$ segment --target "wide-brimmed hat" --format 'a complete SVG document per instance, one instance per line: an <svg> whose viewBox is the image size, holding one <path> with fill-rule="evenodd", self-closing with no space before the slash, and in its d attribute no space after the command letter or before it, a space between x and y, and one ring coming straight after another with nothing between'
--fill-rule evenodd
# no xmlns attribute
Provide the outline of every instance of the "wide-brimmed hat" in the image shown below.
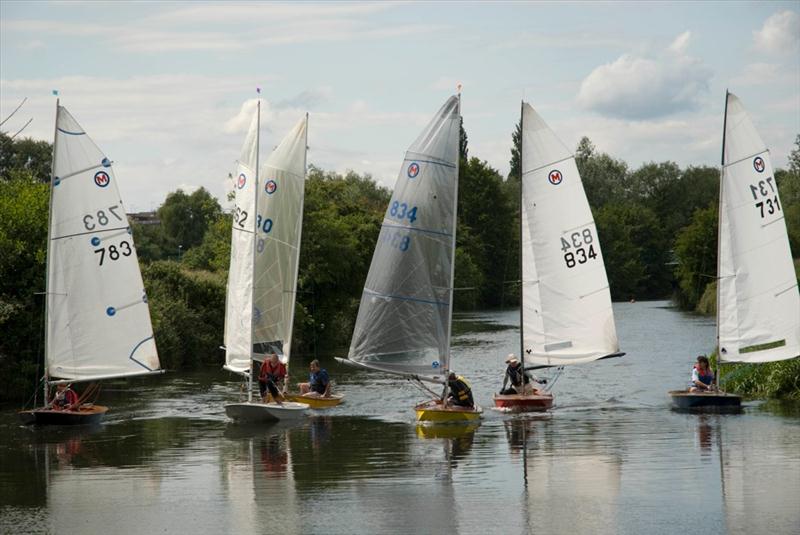
<svg viewBox="0 0 800 535"><path fill-rule="evenodd" d="M509 354L505 361L508 364L515 362L519 362L518 361L514 354Z"/></svg>

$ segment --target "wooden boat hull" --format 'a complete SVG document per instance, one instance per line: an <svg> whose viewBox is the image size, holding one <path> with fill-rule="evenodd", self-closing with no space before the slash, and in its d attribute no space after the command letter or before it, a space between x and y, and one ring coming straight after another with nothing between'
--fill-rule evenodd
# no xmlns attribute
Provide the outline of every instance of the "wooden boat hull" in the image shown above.
<svg viewBox="0 0 800 535"><path fill-rule="evenodd" d="M521 394L505 395L495 394L494 399L495 407L505 409L514 412L539 412L549 410L553 404L553 394L539 393L541 394Z"/></svg>
<svg viewBox="0 0 800 535"><path fill-rule="evenodd" d="M225 410L228 417L238 422L251 423L262 423L279 421L300 419L306 416L309 406L303 403L285 402L281 404L273 403L248 402L225 404Z"/></svg>
<svg viewBox="0 0 800 535"><path fill-rule="evenodd" d="M416 416L418 422L443 423L461 423L480 420L483 409L476 405L474 409L469 409L451 406L444 407L440 400L432 400L420 404L415 407Z"/></svg>
<svg viewBox="0 0 800 535"><path fill-rule="evenodd" d="M310 397L297 394L285 393L284 398L288 401L300 403L309 405L313 409L322 409L334 407L342 403L345 397L341 394L332 395L328 398L322 397Z"/></svg>
<svg viewBox="0 0 800 535"><path fill-rule="evenodd" d="M686 390L669 391L673 409L683 411L706 411L710 412L737 411L741 409L741 396L723 392L689 392Z"/></svg>
<svg viewBox="0 0 800 535"><path fill-rule="evenodd" d="M36 409L25 411L21 411L17 414L25 425L85 425L96 424L100 422L107 411L108 407L94 404L80 407L79 410L68 410Z"/></svg>

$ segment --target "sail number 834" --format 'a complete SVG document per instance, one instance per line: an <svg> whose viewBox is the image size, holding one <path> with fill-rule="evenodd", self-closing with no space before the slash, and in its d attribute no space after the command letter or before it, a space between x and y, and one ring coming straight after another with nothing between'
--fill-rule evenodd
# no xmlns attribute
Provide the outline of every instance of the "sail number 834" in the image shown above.
<svg viewBox="0 0 800 535"><path fill-rule="evenodd" d="M561 237L561 250L564 254L563 257L567 268L572 268L579 264L584 264L589 261L597 258L597 254L594 248L594 238L591 229L587 228Z"/></svg>

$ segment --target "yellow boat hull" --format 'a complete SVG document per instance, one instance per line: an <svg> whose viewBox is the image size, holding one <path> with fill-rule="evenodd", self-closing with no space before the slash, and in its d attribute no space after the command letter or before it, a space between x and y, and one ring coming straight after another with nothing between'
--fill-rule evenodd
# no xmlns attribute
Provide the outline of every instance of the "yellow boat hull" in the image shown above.
<svg viewBox="0 0 800 535"><path fill-rule="evenodd" d="M477 406L473 409L468 409L451 406L444 407L439 400L435 400L416 405L415 410L418 422L443 423L459 423L476 421L480 420L483 410Z"/></svg>
<svg viewBox="0 0 800 535"><path fill-rule="evenodd" d="M322 409L334 407L342 403L344 399L343 394L332 395L328 398L320 397L310 397L288 393L283 395L287 401L297 402L307 404L313 409Z"/></svg>

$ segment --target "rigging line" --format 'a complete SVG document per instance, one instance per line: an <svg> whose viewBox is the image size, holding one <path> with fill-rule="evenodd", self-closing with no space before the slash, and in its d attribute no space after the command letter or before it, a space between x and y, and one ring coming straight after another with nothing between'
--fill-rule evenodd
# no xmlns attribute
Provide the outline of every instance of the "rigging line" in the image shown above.
<svg viewBox="0 0 800 535"><path fill-rule="evenodd" d="M26 127L32 123L33 119L34 118L30 118L16 133L12 135L9 139L12 140L23 131Z"/></svg>
<svg viewBox="0 0 800 535"><path fill-rule="evenodd" d="M566 157L559 160L547 163L539 167L525 171L522 174L523 178L526 174L527 175L548 167L555 165L568 160L574 158L574 154Z"/></svg>
<svg viewBox="0 0 800 535"><path fill-rule="evenodd" d="M24 105L28 98L29 97L25 97L21 103L12 111L10 115L0 122L0 126L2 126L9 119Z"/></svg>
<svg viewBox="0 0 800 535"><path fill-rule="evenodd" d="M51 241L80 236L92 234L97 234L109 232L113 231L122 230L127 231L128 227L116 227L112 228L100 229L88 231L67 235L60 236L51 238Z"/></svg>

